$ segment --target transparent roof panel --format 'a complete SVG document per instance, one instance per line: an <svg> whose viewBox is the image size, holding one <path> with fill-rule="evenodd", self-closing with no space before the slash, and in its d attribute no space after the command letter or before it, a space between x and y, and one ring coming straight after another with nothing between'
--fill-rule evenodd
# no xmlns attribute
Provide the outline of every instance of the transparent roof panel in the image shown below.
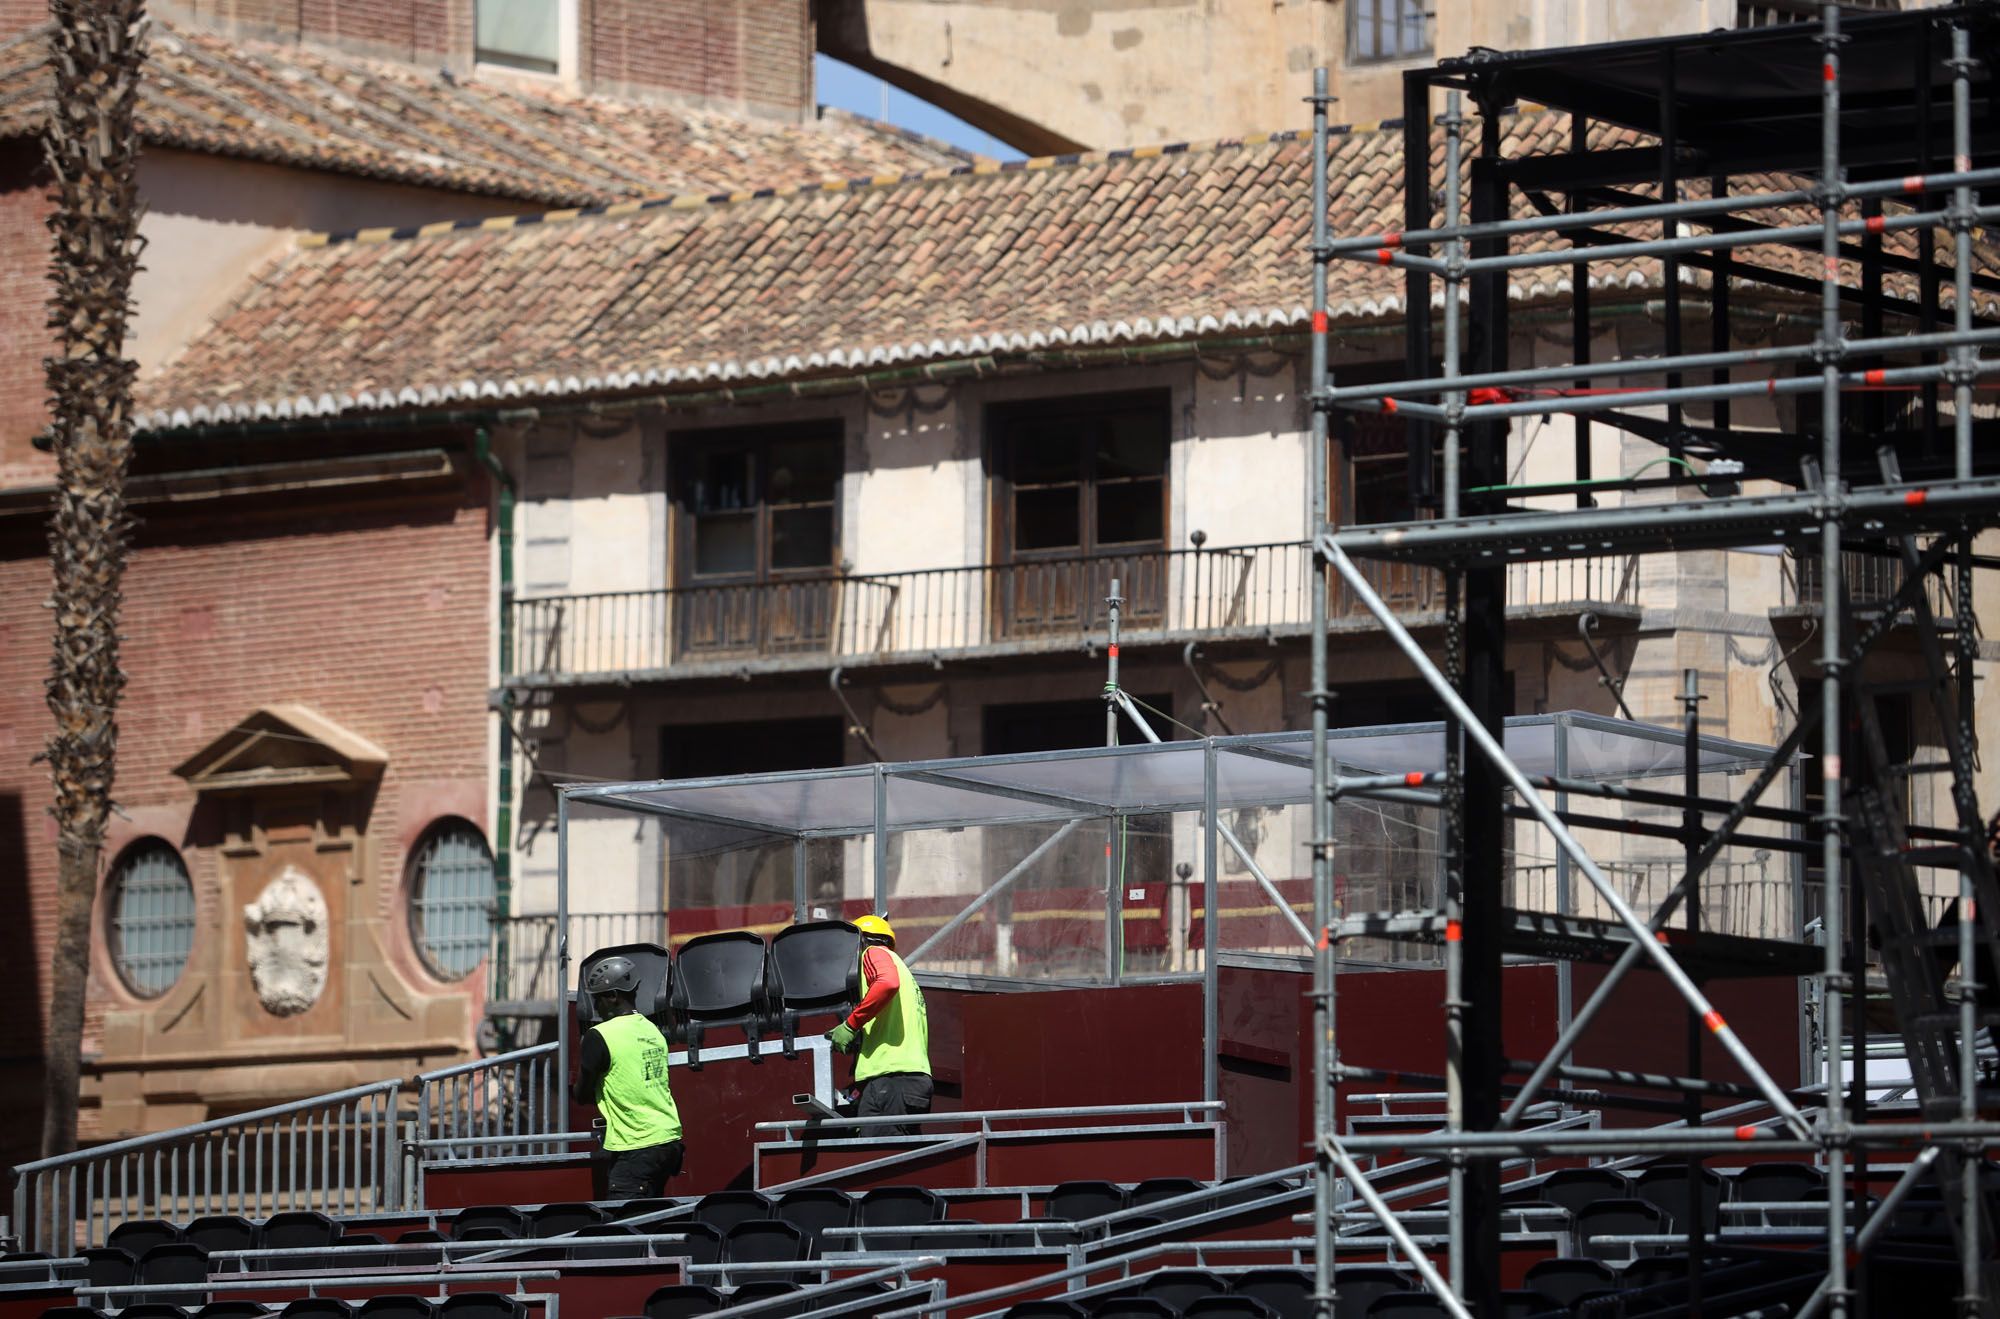
<svg viewBox="0 0 2000 1319"><path fill-rule="evenodd" d="M1200 809L1204 795L1204 741L1179 742L712 779L595 786L570 793L573 799L785 834L865 833L873 828L877 777L883 780L889 829L949 828L1129 812ZM1530 776L1557 773L1604 780L1633 779L1680 771L1683 735L1673 729L1568 712L1509 719L1504 740L1510 755ZM1302 802L1310 795L1309 733L1291 732L1216 739L1218 803L1229 808ZM1345 772L1383 775L1443 770L1443 725L1431 723L1342 730L1329 734L1331 755ZM1718 738L1702 739L1701 771L1727 772L1760 766L1769 749Z"/></svg>

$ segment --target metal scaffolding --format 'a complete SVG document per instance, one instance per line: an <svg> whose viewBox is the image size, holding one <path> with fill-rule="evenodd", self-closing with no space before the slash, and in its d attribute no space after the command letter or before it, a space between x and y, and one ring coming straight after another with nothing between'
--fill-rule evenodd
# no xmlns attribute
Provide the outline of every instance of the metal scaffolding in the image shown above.
<svg viewBox="0 0 2000 1319"><path fill-rule="evenodd" d="M1476 54L1405 74L1403 230L1333 238L1328 231L1328 82L1316 75L1313 102L1312 494L1319 574L1312 655L1315 928L1316 1314L1333 1315L1342 1199L1366 1205L1453 1315L1502 1313L1500 1161L1545 1152L1596 1158L1670 1154L1688 1162L1687 1313L1701 1313L1705 1253L1716 1248L1698 1194L1703 1156L1809 1155L1827 1172L1824 1279L1799 1313L1864 1313L1868 1253L1914 1186L1934 1181L1957 1256L1956 1313L1996 1314L1995 1232L1979 1176L2000 1140L1993 1058L2000 994L1978 972L2000 962L2000 891L1975 787L1973 574L1997 566L1973 541L2000 522L1999 434L1975 420L1975 384L2000 368L1978 353L2000 330L1974 303L2000 289L1975 263L1979 189L2000 181L2000 12L1980 5L1856 18L1826 3L1816 23L1574 50ZM1684 875L1654 912L1634 909L1572 829L1637 829L1572 807L1590 785L1525 774L1503 750L1506 564L1587 554L1777 545L1817 549L1819 695L1737 802L1704 798L1692 756L1678 793L1648 793L1651 806L1676 810ZM1440 911L1348 914L1336 909L1330 817L1337 797L1403 791L1390 780L1343 779L1327 744L1327 595L1337 577L1368 608L1447 711L1446 878ZM1700 877L1752 819L1777 823L1790 853L1817 852L1819 1085L1788 1090L1733 1030L1702 987L1715 974L1797 974L1796 958L1757 965L1702 924ZM1430 1135L1343 1136L1335 1084L1372 1075L1337 1053L1339 944L1344 937L1390 933L1445 943L1447 1126ZM1570 1053L1631 969L1653 969L1686 1006L1687 1074L1643 1081L1679 1098L1680 1128L1537 1131L1516 1126L1550 1082L1634 1075L1568 1066ZM1406 422L1412 482L1437 515L1398 525L1335 526L1328 507L1329 421L1341 408L1395 414ZM1944 755L1950 820L1922 828L1905 819L1896 786L1916 771L1892 761L1863 661L1891 631L1914 638ZM1329 365L1328 273L1349 261L1404 271L1405 379L1340 387ZM1507 832L1523 817L1537 820L1615 927L1535 945L1503 900ZM1502 955L1524 951L1613 963L1532 1066L1502 1055ZM1656 263L1663 294L1663 352L1647 359L1591 360L1591 269L1641 259ZM1449 1268L1435 1270L1368 1182L1364 1161L1388 1149L1449 1159ZM1507 271L1566 266L1573 309L1570 363L1532 368L1509 361ZM1912 1071L1913 1113L1870 1102L1863 1003L1872 937ZM1446 576L1441 663L1372 589L1356 558L1400 559ZM1661 481L1591 475L1593 425L1658 443L1684 487L1663 501L1600 508L1600 497L1660 489ZM1576 432L1572 480L1522 487L1505 470L1512 417L1571 416ZM1811 342L1743 349L1731 290L1764 288L1819 302ZM1509 156L1503 118L1519 100L1571 116L1568 151ZM1732 400L1817 398L1818 418L1793 433L1732 423ZM1759 804L1804 751L1822 766L1818 811ZM1848 576L1857 557L1902 573L1878 613L1854 616ZM1916 873L1956 874L1956 931L1930 919L1918 898ZM1683 298L1683 272L1708 272L1706 350L1681 342L1702 308ZM1870 1153L1910 1160L1879 1203L1869 1203ZM1713 1038L1749 1084L1702 1078L1703 1036ZM1679 699L1691 749L1701 736L1698 674L1688 669ZM1744 259L1751 247L1805 255L1811 273ZM1887 424L1891 396L1915 398L1904 427ZM1717 1097L1742 1113L1718 1129Z"/></svg>

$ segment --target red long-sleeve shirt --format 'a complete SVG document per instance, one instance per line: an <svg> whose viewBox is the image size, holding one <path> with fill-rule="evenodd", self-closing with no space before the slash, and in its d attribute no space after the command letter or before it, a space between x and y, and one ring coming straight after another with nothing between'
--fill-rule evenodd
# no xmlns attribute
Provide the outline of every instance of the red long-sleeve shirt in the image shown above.
<svg viewBox="0 0 2000 1319"><path fill-rule="evenodd" d="M847 1019L846 1024L857 1031L882 1011L900 988L900 978L895 961L884 946L871 946L865 951L862 961L864 995Z"/></svg>

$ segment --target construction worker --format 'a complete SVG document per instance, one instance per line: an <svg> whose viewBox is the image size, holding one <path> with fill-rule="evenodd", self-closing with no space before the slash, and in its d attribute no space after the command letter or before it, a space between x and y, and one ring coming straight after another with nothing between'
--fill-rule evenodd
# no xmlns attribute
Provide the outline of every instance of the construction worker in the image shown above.
<svg viewBox="0 0 2000 1319"><path fill-rule="evenodd" d="M853 922L862 935L861 972L864 992L860 1002L827 1036L837 1050L855 1053L854 1081L860 1088L857 1116L870 1117L930 1112L933 1086L928 1049L927 1013L922 991L910 969L895 952L896 935L885 918L870 913ZM912 1125L869 1128L869 1134L915 1135Z"/></svg>
<svg viewBox="0 0 2000 1319"><path fill-rule="evenodd" d="M606 1185L609 1198L621 1200L660 1197L667 1179L681 1172L684 1155L681 1120L668 1084L668 1044L656 1025L636 1010L637 968L627 957L611 956L591 967L584 986L595 1006L598 1023L582 1036L579 1074L573 1093L578 1104L596 1104L605 1122L604 1149L612 1156Z"/></svg>

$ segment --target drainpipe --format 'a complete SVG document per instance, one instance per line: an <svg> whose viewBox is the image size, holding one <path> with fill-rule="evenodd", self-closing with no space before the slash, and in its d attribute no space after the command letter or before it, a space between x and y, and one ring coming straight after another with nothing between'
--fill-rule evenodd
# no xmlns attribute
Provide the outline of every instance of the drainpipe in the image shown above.
<svg viewBox="0 0 2000 1319"><path fill-rule="evenodd" d="M512 662L514 578L513 567L513 529L515 490L510 474L492 452L489 427L483 423L474 430L475 459L493 476L496 487L496 528L499 575L497 645L499 660L500 691L493 703L500 720L498 777L494 840L496 937L492 953L494 960L490 981L498 997L505 999L508 991L508 918L511 914L511 882L513 765L512 692L505 683Z"/></svg>

